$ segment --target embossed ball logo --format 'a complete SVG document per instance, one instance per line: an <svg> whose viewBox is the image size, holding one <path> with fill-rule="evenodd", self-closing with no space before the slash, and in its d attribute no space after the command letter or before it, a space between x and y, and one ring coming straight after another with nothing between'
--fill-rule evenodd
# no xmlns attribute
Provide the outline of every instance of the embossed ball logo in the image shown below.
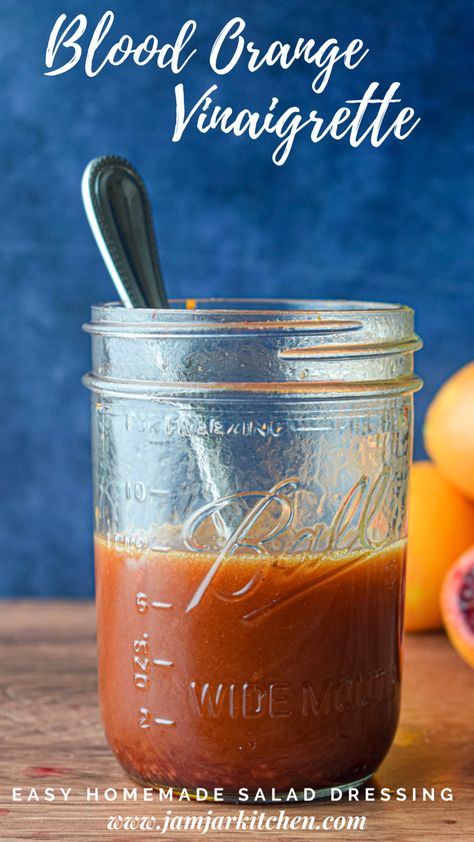
<svg viewBox="0 0 474 842"><path fill-rule="evenodd" d="M224 561L236 554L245 555L256 554L270 559L276 556L301 555L301 564L315 570L323 564L323 553L346 552L351 554L346 563L351 566L359 561L358 547L362 555L372 550L379 550L389 543L389 524L382 512L382 507L390 481L390 467L385 465L373 481L363 475L350 489L337 508L329 523L319 522L306 525L300 523L296 510L296 494L303 484L296 475L279 481L268 491L255 490L228 495L207 504L191 515L183 526L183 540L188 550L199 553L217 553L216 557L193 594L186 608L186 613L196 608L211 588L219 598L227 600L248 600L258 587L265 572L264 565L232 593L223 593L218 589L217 575ZM299 585L296 591L285 589L280 598L245 613L242 619L250 620L262 615L320 582L320 578L311 577L304 585ZM296 572L296 564L281 568L287 585L292 572ZM323 575L330 578L332 573L330 568ZM336 571L342 571L340 562Z"/></svg>

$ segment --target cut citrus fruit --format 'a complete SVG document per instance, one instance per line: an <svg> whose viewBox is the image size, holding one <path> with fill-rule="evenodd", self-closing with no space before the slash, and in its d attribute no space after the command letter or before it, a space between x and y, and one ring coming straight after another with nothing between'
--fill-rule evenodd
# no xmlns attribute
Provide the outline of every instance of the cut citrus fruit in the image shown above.
<svg viewBox="0 0 474 842"><path fill-rule="evenodd" d="M474 547L472 547L453 565L446 575L441 592L441 610L443 619L448 636L457 652L474 669Z"/></svg>

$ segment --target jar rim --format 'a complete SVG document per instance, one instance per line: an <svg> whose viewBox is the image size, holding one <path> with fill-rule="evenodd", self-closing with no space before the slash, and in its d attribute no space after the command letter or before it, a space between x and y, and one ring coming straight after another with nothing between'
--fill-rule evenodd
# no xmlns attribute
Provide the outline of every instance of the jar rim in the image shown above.
<svg viewBox="0 0 474 842"><path fill-rule="evenodd" d="M91 323L83 327L93 336L96 351L94 373L85 380L90 388L124 394L148 395L205 391L226 394L252 393L341 395L374 394L414 391L422 382L413 373L413 353L421 347L421 341L414 331L414 310L408 306L388 303L341 300L275 299L213 299L179 299L171 302L171 309L132 309L115 302L93 306ZM240 305L234 309L223 305Z"/></svg>
<svg viewBox="0 0 474 842"><path fill-rule="evenodd" d="M249 335L267 330L271 335L302 334L324 335L330 333L335 337L347 334L362 334L377 323L379 332L383 324L384 340L393 341L418 339L413 333L414 311L409 306L392 303L344 300L263 298L215 298L193 299L173 299L169 309L137 308L127 308L120 302L111 302L92 306L92 318L89 324L83 325L86 332L113 335L151 337L191 334L230 334L238 332Z"/></svg>
<svg viewBox="0 0 474 842"><path fill-rule="evenodd" d="M119 301L111 301L92 305L92 313L106 317L118 315L120 319L144 321L159 321L156 316L177 315L190 318L216 314L222 315L239 314L243 316L250 314L258 314L271 316L299 314L311 315L330 313L338 314L353 313L372 314L383 313L414 313L410 306L392 302L369 301L358 299L264 298L243 298L211 297L199 298L188 297L171 299L169 309L145 308L129 308Z"/></svg>

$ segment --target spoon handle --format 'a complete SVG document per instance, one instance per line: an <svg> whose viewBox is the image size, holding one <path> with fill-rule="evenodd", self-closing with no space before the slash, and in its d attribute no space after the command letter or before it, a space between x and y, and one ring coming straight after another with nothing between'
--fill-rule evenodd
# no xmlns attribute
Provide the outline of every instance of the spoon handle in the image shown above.
<svg viewBox="0 0 474 842"><path fill-rule="evenodd" d="M133 308L169 308L156 245L150 200L143 182L135 168L126 160L118 156L107 155L92 160L85 169L82 181L82 195L87 216L93 233L104 260L124 305Z"/></svg>

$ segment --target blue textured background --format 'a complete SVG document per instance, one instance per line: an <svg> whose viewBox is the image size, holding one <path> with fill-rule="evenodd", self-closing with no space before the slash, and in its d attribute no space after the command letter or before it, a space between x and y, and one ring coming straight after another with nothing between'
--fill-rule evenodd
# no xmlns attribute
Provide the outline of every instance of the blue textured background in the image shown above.
<svg viewBox="0 0 474 842"><path fill-rule="evenodd" d="M176 295L227 294L374 298L409 303L418 310L418 329L427 344L416 360L427 387L418 398L417 455L422 453L420 429L424 407L445 377L474 356L473 235L474 228L473 143L474 12L471 0L385 0L254 0L250 2L160 0L89 2L0 0L1 192L1 333L5 382L2 389L2 485L0 594L81 595L92 593L88 397L79 380L89 365L88 339L79 330L92 302L111 299L111 286L84 219L79 190L82 169L91 157L114 151L133 159L149 183L158 222L159 244L169 289ZM373 79L385 85L400 80L403 102L414 106L423 121L405 143L388 142L378 150L328 141L315 145L300 135L287 164L281 169L271 163L272 139L255 142L211 133L203 137L192 128L178 145L171 142L174 114L173 84L183 80L189 97L195 99L215 80L220 86L220 102L265 110L273 94L307 112L316 105L329 115L347 99L359 95ZM108 7L116 13L115 33L129 32L138 40L153 31L163 40L174 39L181 23L189 17L198 19L197 55L178 80L150 65L142 69L128 63L89 80L80 68L60 77L44 77L44 52L51 26L60 13L86 12L93 25ZM285 73L275 68L252 74L242 67L216 80L207 64L208 51L222 25L236 13L247 18L247 35L261 45L276 39L293 42L301 35L322 40L334 36L344 43L361 36L371 52L353 73L337 66L320 104L311 93L312 68L301 65Z"/></svg>

